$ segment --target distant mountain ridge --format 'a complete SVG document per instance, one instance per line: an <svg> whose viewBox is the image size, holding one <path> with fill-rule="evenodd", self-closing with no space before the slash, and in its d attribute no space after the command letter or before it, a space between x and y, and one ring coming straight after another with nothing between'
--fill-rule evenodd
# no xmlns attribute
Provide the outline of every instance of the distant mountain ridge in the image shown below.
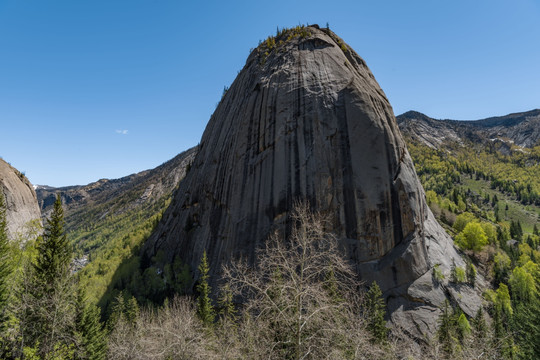
<svg viewBox="0 0 540 360"><path fill-rule="evenodd" d="M108 204L112 207L124 203L124 207L116 211L126 210L150 200L157 199L166 194L170 194L185 174L186 168L193 158L197 150L196 146L181 153L172 159L153 169L147 170L117 179L101 179L88 185L78 186L70 186L57 188L38 185L35 189L42 215L46 217L51 209L57 194L60 194L65 208L68 228L71 224L71 215L80 211L85 212L87 208L101 204ZM133 199L129 201L124 200L126 196Z"/></svg>
<svg viewBox="0 0 540 360"><path fill-rule="evenodd" d="M462 144L467 140L475 142L481 142L498 140L524 148L529 148L540 145L540 109L477 120L438 120L416 111L409 111L396 117L400 129L404 134L422 142L433 148L439 148L442 143L449 140Z"/></svg>

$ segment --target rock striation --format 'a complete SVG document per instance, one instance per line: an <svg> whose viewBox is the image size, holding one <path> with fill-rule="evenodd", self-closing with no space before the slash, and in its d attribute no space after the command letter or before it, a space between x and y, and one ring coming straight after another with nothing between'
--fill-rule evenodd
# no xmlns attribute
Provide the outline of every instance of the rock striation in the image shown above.
<svg viewBox="0 0 540 360"><path fill-rule="evenodd" d="M332 231L337 234L343 250L366 282L377 281L384 292L392 320L413 335L420 337L434 332L440 304L451 295L445 286L433 283L431 269L437 264L443 272L449 273L452 260L458 265L464 266L450 239L436 221L426 204L424 193L396 122L390 103L362 58L330 30L309 27L292 29L264 42L250 54L244 67L221 101L206 128L190 172L182 182L156 230L144 245L143 254L147 259L163 249L171 262L177 255L195 270L205 249L215 275L230 259L242 257L254 262L255 252L276 227L287 228L288 214L297 200L307 200L314 209L330 215ZM472 295L463 301L457 289L456 301L480 304L480 300Z"/></svg>
<svg viewBox="0 0 540 360"><path fill-rule="evenodd" d="M28 223L41 217L36 195L33 187L29 180L20 172L2 159L0 159L0 189L3 193L6 201L7 213L6 212L8 235L12 239L16 237L17 233L24 233L24 228Z"/></svg>

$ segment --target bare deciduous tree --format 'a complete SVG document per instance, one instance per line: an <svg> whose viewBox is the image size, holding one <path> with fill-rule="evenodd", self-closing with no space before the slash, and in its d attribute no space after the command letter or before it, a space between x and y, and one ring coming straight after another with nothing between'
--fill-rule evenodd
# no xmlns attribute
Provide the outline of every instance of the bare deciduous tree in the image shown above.
<svg viewBox="0 0 540 360"><path fill-rule="evenodd" d="M109 358L114 359L201 359L214 358L209 350L210 346L210 337L206 333L200 320L196 317L192 299L179 297L172 300L170 304L166 304L163 308L156 310L143 310L133 325L123 318L121 318L110 335L109 342Z"/></svg>
<svg viewBox="0 0 540 360"><path fill-rule="evenodd" d="M285 359L360 358L360 353L364 356L369 346L369 336L365 330L364 321L360 315L361 294L355 272L339 252L336 238L325 229L326 220L321 214L311 212L307 204L298 204L290 217L293 222L290 238L285 239L277 232L272 235L258 255L256 267L252 268L246 262L237 262L224 269L224 277L235 295L245 300L243 306L241 331L249 331L243 335L243 343L249 347L248 352L259 355L254 358Z"/></svg>
<svg viewBox="0 0 540 360"><path fill-rule="evenodd" d="M290 218L294 223L288 240L275 233L259 253L256 266L252 267L244 262L236 262L224 269L225 288L220 303L220 319L209 328L197 317L193 298L178 298L156 310L143 310L133 325L122 318L111 334L109 344L109 357L116 359L402 359L447 359L448 355L435 340L429 344L419 344L396 328L386 343L380 344L374 343L370 331L359 283L354 272L338 250L336 238L325 230L325 219L319 214L310 212L306 204L299 204ZM498 352L485 345L492 343L486 338L476 344L472 336L467 339L463 351L456 353L459 358L495 359ZM241 300L240 312L233 311L230 294Z"/></svg>

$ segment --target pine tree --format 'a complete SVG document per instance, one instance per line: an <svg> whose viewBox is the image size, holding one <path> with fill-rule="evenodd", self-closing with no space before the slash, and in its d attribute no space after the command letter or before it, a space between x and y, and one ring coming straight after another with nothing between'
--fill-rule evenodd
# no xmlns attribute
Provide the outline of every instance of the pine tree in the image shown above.
<svg viewBox="0 0 540 360"><path fill-rule="evenodd" d="M42 284L53 284L59 277L64 276L68 273L72 255L72 250L66 236L64 228L65 225L62 204L60 195L57 195L52 214L48 220L45 227L43 236L38 239L37 245L38 255L35 266L35 272Z"/></svg>
<svg viewBox="0 0 540 360"><path fill-rule="evenodd" d="M77 302L77 308L76 329L79 337L79 341L82 346L83 351L80 355L80 359L97 360L105 360L107 353L107 341L105 336L106 334L103 325L100 320L101 316L101 311L95 304L87 304L84 291L79 291Z"/></svg>
<svg viewBox="0 0 540 360"><path fill-rule="evenodd" d="M452 354L457 347L458 349L458 341L455 335L455 321L453 313L448 301L446 300L443 308L441 316L439 318L439 328L437 334L438 340L441 345L444 352L448 354Z"/></svg>
<svg viewBox="0 0 540 360"><path fill-rule="evenodd" d="M231 290L229 284L227 284L220 290L220 296L218 300L219 313L224 320L231 321L236 321L236 310L233 301L233 295Z"/></svg>
<svg viewBox="0 0 540 360"><path fill-rule="evenodd" d="M523 232L521 224L519 220L517 222L511 221L510 228L510 234L512 238L517 240L520 241L522 240Z"/></svg>
<svg viewBox="0 0 540 360"><path fill-rule="evenodd" d="M494 334L496 338L501 339L507 335L507 330L513 315L513 311L510 298L509 291L507 285L500 283L497 291L493 292L492 298L493 304L493 314L492 312L493 321L492 325L494 330Z"/></svg>
<svg viewBox="0 0 540 360"><path fill-rule="evenodd" d="M126 319L130 324L134 325L136 322L139 316L140 311L139 308L137 301L132 295L129 300L125 303L125 307L124 312Z"/></svg>
<svg viewBox="0 0 540 360"><path fill-rule="evenodd" d="M476 268L471 261L468 261L467 264L466 271L466 275L468 283L473 287L475 286L477 272Z"/></svg>
<svg viewBox="0 0 540 360"><path fill-rule="evenodd" d="M465 314L461 312L461 313L457 319L457 330L458 338L461 344L463 344L464 340L471 332L471 327L468 320L465 315Z"/></svg>
<svg viewBox="0 0 540 360"><path fill-rule="evenodd" d="M533 300L527 303L523 302L516 302L515 304L514 315L511 321L511 329L514 334L516 342L519 346L522 353L520 358L527 359L540 359L540 342L538 341L540 338L540 299L536 296Z"/></svg>
<svg viewBox="0 0 540 360"><path fill-rule="evenodd" d="M81 324L83 336L83 344L86 350L87 359L92 360L102 360L106 358L107 352L107 340L105 336L105 332L102 324L100 320L101 316L101 311L96 305L92 304L92 305L87 306L83 315L83 323Z"/></svg>
<svg viewBox="0 0 540 360"><path fill-rule="evenodd" d="M7 232L6 209L3 191L0 186L0 333L1 333L5 325L7 317L7 305L9 293L9 285L8 283L9 277L12 271Z"/></svg>
<svg viewBox="0 0 540 360"><path fill-rule="evenodd" d="M486 337L487 335L488 330L483 311L482 307L480 307L476 315L473 319L472 322L472 326L474 330L476 337L480 338L482 339Z"/></svg>
<svg viewBox="0 0 540 360"><path fill-rule="evenodd" d="M210 269L208 263L206 252L205 250L200 264L198 268L200 275L199 283L196 288L199 294L197 301L197 314L200 320L207 326L209 326L213 324L215 317L215 312L211 302L210 296L211 288L208 282L209 276L208 274Z"/></svg>
<svg viewBox="0 0 540 360"><path fill-rule="evenodd" d="M384 318L385 314L385 305L381 290L375 280L370 287L366 295L366 308L368 327L372 335L375 342L382 343L387 340L388 332Z"/></svg>
<svg viewBox="0 0 540 360"><path fill-rule="evenodd" d="M37 347L41 357L48 358L61 349L69 352L74 347L75 319L77 298L75 288L75 279L68 270L72 256L71 247L68 242L64 228L63 210L59 194L54 204L52 215L46 224L43 236L38 238L36 246L38 252L36 262L33 266L29 302L26 306L31 325L25 329L25 343Z"/></svg>
<svg viewBox="0 0 540 360"><path fill-rule="evenodd" d="M452 261L450 276L450 281L454 283L457 283L457 274L455 261L453 258Z"/></svg>
<svg viewBox="0 0 540 360"><path fill-rule="evenodd" d="M339 289L337 283L334 270L331 267L330 270L325 274L325 278L324 287L330 297L337 303L339 303L343 301L343 300L340 295Z"/></svg>
<svg viewBox="0 0 540 360"><path fill-rule="evenodd" d="M121 290L118 295L114 299L113 304L111 308L111 312L107 322L107 328L109 332L113 331L114 329L120 321L125 321L125 315L126 303L123 292Z"/></svg>
<svg viewBox="0 0 540 360"><path fill-rule="evenodd" d="M537 226L535 223L533 230L533 234L538 236L539 235L539 231Z"/></svg>

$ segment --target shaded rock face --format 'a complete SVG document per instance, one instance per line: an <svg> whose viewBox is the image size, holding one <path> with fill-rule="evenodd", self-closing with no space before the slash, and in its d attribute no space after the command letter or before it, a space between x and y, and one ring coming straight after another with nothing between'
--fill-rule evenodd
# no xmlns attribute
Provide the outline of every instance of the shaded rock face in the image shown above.
<svg viewBox="0 0 540 360"><path fill-rule="evenodd" d="M434 264L439 263L443 271L449 272L452 257L458 264L463 264L448 237L436 222L426 204L423 191L400 133L390 104L363 60L333 33L309 26L310 36L292 38L270 50L261 46L250 54L246 64L224 97L207 125L191 170L181 184L168 210L142 251L147 259L162 249L172 258L178 255L195 270L205 249L215 276L222 265L234 258L242 257L254 261L255 253L275 227L287 228L288 215L297 200L307 200L313 208L330 216L332 231L338 235L343 249L363 279L369 282L376 280L384 291L393 319L421 337L421 332L409 312L419 308L430 308L433 312L447 295L442 289L414 291L416 281L429 272ZM436 317L432 317L425 331L432 332L436 325Z"/></svg>
<svg viewBox="0 0 540 360"><path fill-rule="evenodd" d="M12 239L16 237L17 233L23 233L25 225L33 220L40 219L40 211L37 200L36 194L31 183L22 173L0 158L0 191L2 191L5 197L7 210L6 216L7 220L8 236Z"/></svg>

